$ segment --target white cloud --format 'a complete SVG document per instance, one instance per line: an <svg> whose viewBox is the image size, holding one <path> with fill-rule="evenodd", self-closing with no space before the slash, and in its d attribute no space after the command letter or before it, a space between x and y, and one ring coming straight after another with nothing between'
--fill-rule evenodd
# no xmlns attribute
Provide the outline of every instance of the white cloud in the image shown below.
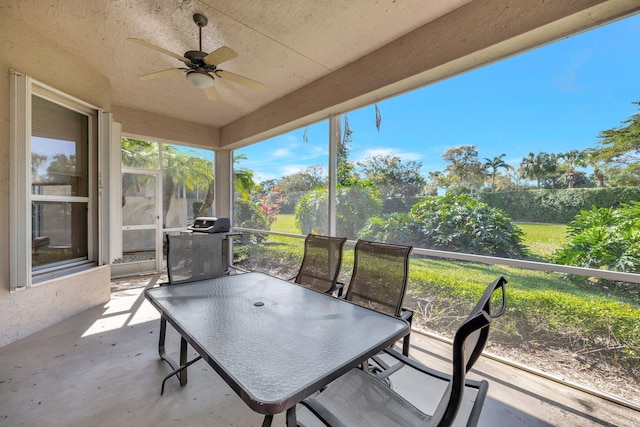
<svg viewBox="0 0 640 427"><path fill-rule="evenodd" d="M279 158L291 156L291 151L287 148L282 148L277 150L273 153L273 157Z"/></svg>
<svg viewBox="0 0 640 427"><path fill-rule="evenodd" d="M357 162L362 161L370 157L379 156L388 156L392 155L396 156L400 158L404 161L418 161L423 157L421 153L411 152L398 151L392 148L374 148L365 150L358 158L352 159Z"/></svg>
<svg viewBox="0 0 640 427"><path fill-rule="evenodd" d="M291 175L300 172L308 167L306 166L308 165L298 165L290 164L292 165L287 165L282 168L281 169L281 175L282 177Z"/></svg>

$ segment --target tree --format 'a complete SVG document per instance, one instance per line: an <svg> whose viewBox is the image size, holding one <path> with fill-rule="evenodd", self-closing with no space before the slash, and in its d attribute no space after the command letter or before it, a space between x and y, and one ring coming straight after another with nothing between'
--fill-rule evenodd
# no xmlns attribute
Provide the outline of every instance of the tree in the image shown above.
<svg viewBox="0 0 640 427"><path fill-rule="evenodd" d="M253 171L245 168L233 167L233 185L234 191L240 199L244 199L249 200L251 197L251 193L256 186L253 176ZM204 201L199 210L197 216L205 216L213 204L214 200L214 179L212 179ZM248 158L243 154L234 155L234 165L242 160L246 160Z"/></svg>
<svg viewBox="0 0 640 427"><path fill-rule="evenodd" d="M159 157L158 148L158 144L137 139L123 137L121 140L121 149L122 165L130 167L146 169L158 167L158 161ZM147 175L125 173L122 177L122 206L124 207L126 203L126 197L130 194L132 189L134 189L134 195L141 195L142 189L153 179Z"/></svg>
<svg viewBox="0 0 640 427"><path fill-rule="evenodd" d="M598 136L601 147L598 153L598 159L624 166L637 165L640 161L640 114L635 114L623 122L623 126L606 130L600 132ZM632 103L640 106L640 101L637 101Z"/></svg>
<svg viewBox="0 0 640 427"><path fill-rule="evenodd" d="M280 180L276 179L270 179L268 180L262 181L256 186L258 187L260 192L260 196L272 191L274 188L279 187Z"/></svg>
<svg viewBox="0 0 640 427"><path fill-rule="evenodd" d="M382 211L382 199L379 191L371 182L354 180L349 187L337 186L336 191L336 232L338 236L343 236L354 239L365 224L369 217L379 215ZM326 189L316 188L301 197L295 208L295 223L303 235L313 232L320 234L327 234L328 193Z"/></svg>
<svg viewBox="0 0 640 427"><path fill-rule="evenodd" d="M285 194L292 192L299 192L308 191L314 188L325 186L327 182L325 169L320 165L312 165L297 173L281 178L278 182L277 187Z"/></svg>
<svg viewBox="0 0 640 427"><path fill-rule="evenodd" d="M509 170L513 168L502 159L507 155L504 153L498 156L494 156L493 159L485 158L486 162L484 164L486 168L490 170L487 175L491 180L491 186L492 192L495 191L495 179L499 168L504 168L502 169Z"/></svg>
<svg viewBox="0 0 640 427"><path fill-rule="evenodd" d="M598 136L600 147L595 149L593 154L594 160L604 165L604 173L613 179L611 179L612 183L619 181L621 184L632 185L640 183L640 114L635 114L628 119L619 127L601 131ZM632 103L640 106L640 101L637 101ZM618 177L622 179L614 179Z"/></svg>
<svg viewBox="0 0 640 427"><path fill-rule="evenodd" d="M567 188L572 189L574 185L576 177L576 166L585 166L586 162L585 158L586 154L583 152L575 149L559 155L558 157L562 160L562 164L566 169L564 174L567 185Z"/></svg>
<svg viewBox="0 0 640 427"><path fill-rule="evenodd" d="M327 175L325 167L318 165L312 165L301 171L278 180L277 186L284 197L281 207L281 213L293 213L296 204L302 195L315 188L326 187L327 183ZM260 196L268 195L268 192L263 192Z"/></svg>
<svg viewBox="0 0 640 427"><path fill-rule="evenodd" d="M242 198L250 198L251 193L255 187L254 172L246 168L236 167L234 166L243 160L247 160L246 154L239 154L234 157L233 161L234 165L233 170L233 187L235 192Z"/></svg>
<svg viewBox="0 0 640 427"><path fill-rule="evenodd" d="M163 157L162 173L163 179L163 219L167 218L173 196L175 196L177 188L184 187L192 191L196 189L196 187L203 188L202 183L213 183L213 165L211 161L195 156L189 155L173 146L164 144L162 147ZM206 187L211 189L211 184ZM199 211L198 216L201 216Z"/></svg>
<svg viewBox="0 0 640 427"><path fill-rule="evenodd" d="M523 178L531 179L535 179L537 183L537 189L541 189L541 183L542 179L555 170L555 163L552 158L552 155L544 152L539 152L536 156L531 151L528 156L522 159L520 166L520 173Z"/></svg>
<svg viewBox="0 0 640 427"><path fill-rule="evenodd" d="M350 181L355 178L354 173L354 167L353 163L349 161L349 145L352 140L352 136L353 132L348 128L348 122L345 115L345 126L344 135L339 140L337 150L337 184L346 186L349 185Z"/></svg>
<svg viewBox="0 0 640 427"><path fill-rule="evenodd" d="M478 158L478 153L475 145L465 145L447 150L441 157L450 164L443 170L451 176L451 183L447 188L448 191L452 191L456 193L470 193L475 192L484 184L485 171L484 167Z"/></svg>
<svg viewBox="0 0 640 427"><path fill-rule="evenodd" d="M423 163L412 161L404 161L399 157L395 155L378 155L369 157L365 160L357 163L365 177L369 181L373 182L378 188L384 198L401 196L408 197L414 196L420 193L426 183L425 178L419 173Z"/></svg>
<svg viewBox="0 0 640 427"><path fill-rule="evenodd" d="M585 164L593 167L593 176L596 182L598 187L605 187L605 175L603 169L604 165L603 161L599 159L599 150L592 148L588 148L583 151L584 155Z"/></svg>

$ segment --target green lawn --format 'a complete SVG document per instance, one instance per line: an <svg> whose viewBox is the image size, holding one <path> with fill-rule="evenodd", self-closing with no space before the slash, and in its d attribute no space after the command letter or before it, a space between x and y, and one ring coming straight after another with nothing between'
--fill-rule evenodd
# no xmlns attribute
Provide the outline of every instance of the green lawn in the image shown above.
<svg viewBox="0 0 640 427"><path fill-rule="evenodd" d="M554 251L560 248L566 240L566 226L562 224L547 224L525 223L519 223L518 225L525 234L523 242L529 249L533 258L540 261L549 260ZM275 222L270 226L272 231L295 234L299 234L300 230L295 225L294 214L280 214Z"/></svg>
<svg viewBox="0 0 640 427"><path fill-rule="evenodd" d="M279 214L275 222L271 226L271 231L287 233L296 234L300 234L300 230L295 226L295 221L294 214Z"/></svg>
<svg viewBox="0 0 640 427"><path fill-rule="evenodd" d="M566 225L562 224L519 223L518 226L524 233L523 243L527 246L530 251L532 256L541 260L549 260L555 250L559 249L566 241Z"/></svg>

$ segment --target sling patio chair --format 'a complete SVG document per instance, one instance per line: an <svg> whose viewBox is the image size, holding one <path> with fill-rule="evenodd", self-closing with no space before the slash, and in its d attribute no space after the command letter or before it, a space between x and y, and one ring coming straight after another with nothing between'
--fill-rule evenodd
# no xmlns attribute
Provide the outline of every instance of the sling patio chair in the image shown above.
<svg viewBox="0 0 640 427"><path fill-rule="evenodd" d="M223 260L223 236L219 233L189 233L178 235L167 235L166 239L168 283L164 283L159 286L166 286L219 277L225 275L225 266ZM182 385L186 384L187 378L186 368L201 358L200 355L191 361L187 361L187 343L182 337L180 349L180 364L176 363L166 352L165 346L167 322L165 318L161 316L158 348L160 357L170 365L172 372L163 379L161 393L163 394L165 382L173 375L177 375Z"/></svg>
<svg viewBox="0 0 640 427"><path fill-rule="evenodd" d="M325 389L306 399L297 408L297 424L302 427L322 426L375 427L399 426L446 427L454 425L467 426L477 425L484 403L489 385L486 380L475 381L464 378L479 358L487 341L492 320L502 315L506 308L505 279L500 277L487 287L480 301L455 333L452 351L452 375L446 374L430 368L390 348L384 350L383 356L397 361L404 369L394 371L394 375L402 375L403 381L396 381L397 386L392 389L383 379L390 375L385 369L377 376L356 367L328 385ZM494 315L491 310L491 300L500 305Z"/></svg>
<svg viewBox="0 0 640 427"><path fill-rule="evenodd" d="M337 292L338 296L342 296L343 284L337 281L341 266L342 260L343 247L347 239L345 238L308 234L305 239L303 259L299 270L296 276L291 278L295 283L314 290L330 294Z"/></svg>
<svg viewBox="0 0 640 427"><path fill-rule="evenodd" d="M412 246L407 246L359 240L356 244L354 252L354 266L349 285L346 292L345 300L376 310L380 312L407 320L411 326L413 315L413 310L407 309L402 306L407 285L408 275L409 257L412 250ZM410 342L410 333L403 338L403 354L408 357Z"/></svg>

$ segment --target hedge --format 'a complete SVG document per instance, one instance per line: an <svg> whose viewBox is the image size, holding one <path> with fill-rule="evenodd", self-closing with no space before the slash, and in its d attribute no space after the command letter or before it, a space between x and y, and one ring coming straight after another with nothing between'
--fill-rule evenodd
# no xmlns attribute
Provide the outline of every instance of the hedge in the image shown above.
<svg viewBox="0 0 640 427"><path fill-rule="evenodd" d="M614 187L610 188L588 188L528 190L480 193L479 199L490 206L502 210L513 220L517 222L532 222L566 224L573 220L582 210L588 210L593 207L604 208L617 208L623 203L627 203L631 201L640 201L640 187Z"/></svg>

